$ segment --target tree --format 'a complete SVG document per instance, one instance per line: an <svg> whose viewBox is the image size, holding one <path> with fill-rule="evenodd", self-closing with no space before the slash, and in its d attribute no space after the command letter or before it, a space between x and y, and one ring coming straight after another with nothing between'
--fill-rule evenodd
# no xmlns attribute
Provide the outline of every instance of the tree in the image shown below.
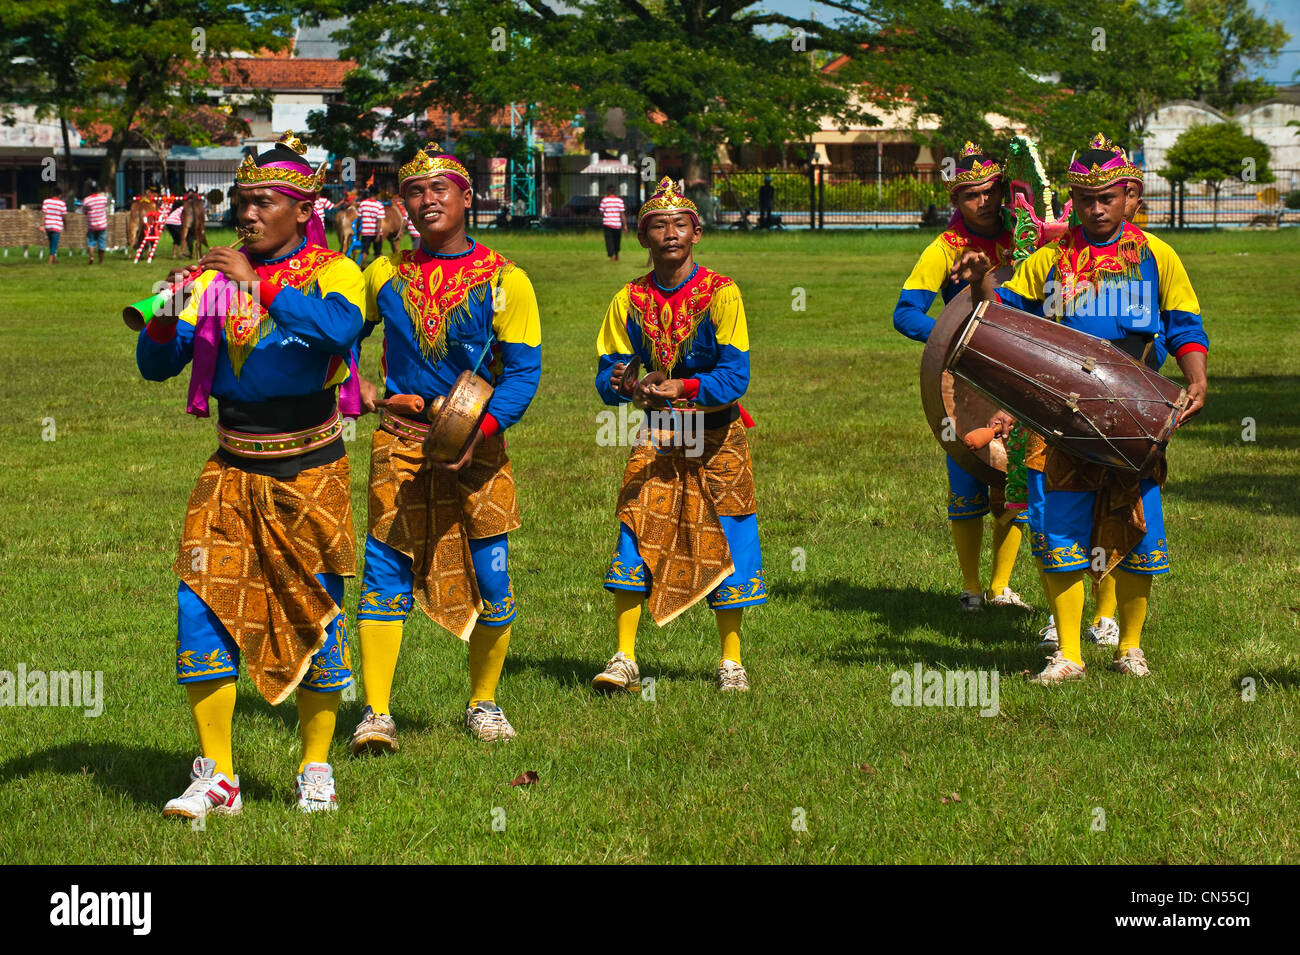
<svg viewBox="0 0 1300 955"><path fill-rule="evenodd" d="M75 108L80 121L106 124L111 130L101 179L112 181L135 124L142 118L185 114L206 103L213 68L234 52L284 49L292 33L292 12L305 5L294 0L265 0L255 5L230 5L219 0L47 0L41 3L0 0L0 54L17 67L0 76L0 102L30 105L66 117Z"/></svg>
<svg viewBox="0 0 1300 955"><path fill-rule="evenodd" d="M1213 36L1216 41L1216 68L1211 78L1197 89L1195 96L1222 110L1241 104L1257 102L1268 97L1273 91L1273 85L1262 79L1248 76L1251 67L1262 67L1278 55L1291 38L1281 21L1271 21L1253 11L1249 0L1185 0L1185 11L1190 21Z"/></svg>
<svg viewBox="0 0 1300 955"><path fill-rule="evenodd" d="M1244 133L1238 123L1226 122L1191 127L1181 133L1166 155L1167 166L1160 174L1172 182L1197 181L1206 183L1213 191L1213 226L1217 229L1217 214L1220 191L1226 181L1271 182L1274 178L1268 166L1271 151L1266 144Z"/></svg>

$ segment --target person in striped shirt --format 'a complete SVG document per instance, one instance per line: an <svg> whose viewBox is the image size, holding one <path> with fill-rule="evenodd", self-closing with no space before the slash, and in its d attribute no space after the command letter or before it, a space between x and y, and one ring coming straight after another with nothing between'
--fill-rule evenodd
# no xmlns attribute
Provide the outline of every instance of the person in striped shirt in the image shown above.
<svg viewBox="0 0 1300 955"><path fill-rule="evenodd" d="M371 188L367 193L367 197L359 204L358 209L362 225L361 230L362 254L363 262L366 253L373 247L375 256L382 255L383 236L380 226L385 214L384 205L377 199L377 190Z"/></svg>
<svg viewBox="0 0 1300 955"><path fill-rule="evenodd" d="M87 215L87 242L88 264L94 264L96 250L98 253L98 261L102 265L106 244L106 233L108 225L108 209L109 199L107 186L95 186L92 182L92 192L83 200L82 211Z"/></svg>
<svg viewBox="0 0 1300 955"><path fill-rule="evenodd" d="M64 218L67 213L67 206L62 196L62 189L55 184L51 196L42 202L42 209L43 227L46 232L49 248L49 264L56 264L59 241L64 227Z"/></svg>
<svg viewBox="0 0 1300 955"><path fill-rule="evenodd" d="M625 227L625 206L623 200L617 196L615 184L608 187L606 196L601 200L598 207L604 229L605 245L609 261L618 261L621 241L621 234Z"/></svg>
<svg viewBox="0 0 1300 955"><path fill-rule="evenodd" d="M317 217L323 230L325 227L325 213L331 209L335 208L335 204L325 196L321 195L315 201L313 208L314 215Z"/></svg>

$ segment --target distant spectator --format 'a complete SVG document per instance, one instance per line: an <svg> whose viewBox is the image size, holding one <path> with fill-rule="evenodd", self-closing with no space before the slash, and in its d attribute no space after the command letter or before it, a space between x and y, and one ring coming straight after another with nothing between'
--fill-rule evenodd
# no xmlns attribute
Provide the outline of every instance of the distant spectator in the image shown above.
<svg viewBox="0 0 1300 955"><path fill-rule="evenodd" d="M174 248L180 245L181 240L184 205L182 199L177 199L163 223L173 239Z"/></svg>
<svg viewBox="0 0 1300 955"><path fill-rule="evenodd" d="M920 223L922 227L931 227L943 225L944 221L935 204L931 203L922 215Z"/></svg>
<svg viewBox="0 0 1300 955"><path fill-rule="evenodd" d="M772 224L772 217L774 210L774 189L771 175L764 175L764 183L760 188L758 194L759 215L758 228L770 228Z"/></svg>
<svg viewBox="0 0 1300 955"><path fill-rule="evenodd" d="M358 206L361 224L361 239L363 256L370 251L372 244L375 255L382 255L383 236L380 226L385 214L384 205L377 199L377 189L371 188L366 192L366 197Z"/></svg>
<svg viewBox="0 0 1300 955"><path fill-rule="evenodd" d="M107 186L97 186L91 183L92 192L83 200L82 211L87 215L87 242L88 264L94 264L96 250L98 253L98 262L102 264L106 246L106 233L108 225L108 215L109 199Z"/></svg>
<svg viewBox="0 0 1300 955"><path fill-rule="evenodd" d="M317 217L323 230L325 227L325 213L334 208L335 204L323 194L315 200L313 207L313 212Z"/></svg>
<svg viewBox="0 0 1300 955"><path fill-rule="evenodd" d="M58 247L61 234L64 229L64 218L67 213L67 206L62 196L62 189L55 184L52 191L52 196L44 201L42 205L43 226L46 232L49 245L49 263L56 264Z"/></svg>
<svg viewBox="0 0 1300 955"><path fill-rule="evenodd" d="M604 229L605 245L609 261L618 261L621 243L621 236L626 224L626 210L624 202L617 194L616 186L610 183L606 195L600 202L598 208Z"/></svg>

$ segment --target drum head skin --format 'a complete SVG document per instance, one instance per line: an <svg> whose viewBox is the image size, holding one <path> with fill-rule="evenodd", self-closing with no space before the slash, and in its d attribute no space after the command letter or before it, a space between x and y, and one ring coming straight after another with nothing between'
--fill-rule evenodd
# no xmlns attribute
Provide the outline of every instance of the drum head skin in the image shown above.
<svg viewBox="0 0 1300 955"><path fill-rule="evenodd" d="M945 367L953 341L972 310L971 292L968 286L960 292L945 306L923 350L920 374L920 388L923 407L928 422L936 438L944 449L962 469L981 482L995 486L1004 485L1007 463L1005 446L999 437L984 448L973 451L965 446L963 439L968 432L985 426L999 408L967 383L954 377ZM1005 268L993 273L999 284L1011 276L1012 270Z"/></svg>

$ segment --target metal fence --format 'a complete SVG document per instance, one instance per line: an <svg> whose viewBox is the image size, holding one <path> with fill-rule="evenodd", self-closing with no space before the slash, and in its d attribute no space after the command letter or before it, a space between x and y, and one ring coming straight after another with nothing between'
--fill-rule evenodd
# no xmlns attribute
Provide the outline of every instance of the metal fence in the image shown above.
<svg viewBox="0 0 1300 955"><path fill-rule="evenodd" d="M1146 224L1155 228L1247 227L1265 227L1300 223L1300 210L1286 209L1285 202L1288 194L1300 191L1300 169L1275 169L1270 183L1230 181L1218 190L1216 210L1215 190L1203 183L1172 184L1154 172L1146 171L1143 195Z"/></svg>

